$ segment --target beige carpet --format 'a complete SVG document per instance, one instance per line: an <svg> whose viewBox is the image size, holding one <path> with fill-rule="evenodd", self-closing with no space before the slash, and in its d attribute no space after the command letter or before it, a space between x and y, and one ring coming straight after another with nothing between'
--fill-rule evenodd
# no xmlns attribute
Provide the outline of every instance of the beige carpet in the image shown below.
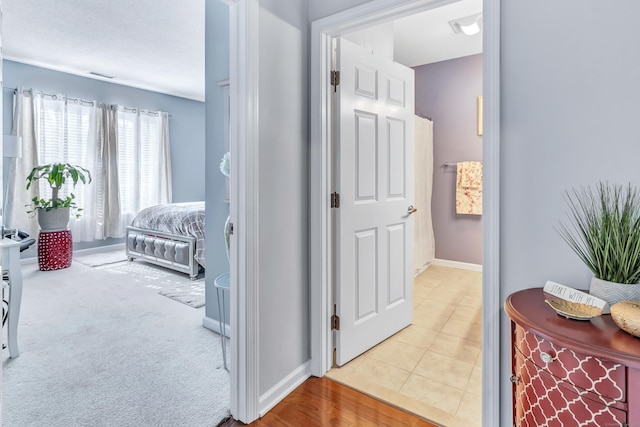
<svg viewBox="0 0 640 427"><path fill-rule="evenodd" d="M123 279L128 280L139 286L154 290L159 294L195 308L201 307L205 305L205 281L203 276L197 280L191 280L187 274L178 272L138 260L132 261L123 261L112 263L106 263L95 268L110 274L117 280Z"/></svg>
<svg viewBox="0 0 640 427"><path fill-rule="evenodd" d="M96 267L119 262L126 261L127 259L126 253L124 249L119 250L112 250L101 252L95 252L87 253L77 252L73 254L73 261L78 262L91 267Z"/></svg>
<svg viewBox="0 0 640 427"><path fill-rule="evenodd" d="M119 274L77 263L66 269L53 271L39 271L36 261L23 265L24 288L18 333L19 358L8 359L8 350L3 350L2 401L2 420L5 427L40 426L44 427L107 426L167 426L214 427L229 414L229 373L223 368L219 336L201 325L205 309L194 309L161 296L136 282L132 274Z"/></svg>

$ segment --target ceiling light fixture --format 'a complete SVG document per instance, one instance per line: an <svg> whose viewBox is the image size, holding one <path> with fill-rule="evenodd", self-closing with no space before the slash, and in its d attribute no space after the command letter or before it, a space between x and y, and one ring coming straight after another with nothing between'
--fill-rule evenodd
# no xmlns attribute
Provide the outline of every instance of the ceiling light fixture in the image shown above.
<svg viewBox="0 0 640 427"><path fill-rule="evenodd" d="M482 17L482 13L477 13L472 15L450 21L449 22L453 30L457 34L462 34L470 36L477 34L481 31Z"/></svg>

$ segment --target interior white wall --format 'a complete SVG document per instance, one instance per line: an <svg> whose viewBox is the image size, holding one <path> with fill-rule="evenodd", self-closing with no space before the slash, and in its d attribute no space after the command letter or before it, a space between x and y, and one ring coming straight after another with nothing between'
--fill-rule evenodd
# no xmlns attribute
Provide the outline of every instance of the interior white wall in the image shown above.
<svg viewBox="0 0 640 427"><path fill-rule="evenodd" d="M260 2L259 17L259 264L259 388L261 396L272 393L285 378L308 362L310 357L309 322L309 289L308 182L309 170L308 147L308 117L309 113L308 80L308 13L306 1L292 0L264 0Z"/></svg>

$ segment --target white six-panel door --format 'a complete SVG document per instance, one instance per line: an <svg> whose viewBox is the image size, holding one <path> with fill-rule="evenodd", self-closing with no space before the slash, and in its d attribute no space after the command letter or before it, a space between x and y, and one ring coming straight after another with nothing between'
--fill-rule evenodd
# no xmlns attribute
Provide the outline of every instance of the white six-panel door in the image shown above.
<svg viewBox="0 0 640 427"><path fill-rule="evenodd" d="M340 73L340 83L337 88L337 104L340 125L337 134L337 190L341 196L336 218L336 312L340 320L339 329L336 333L336 364L340 366L407 326L412 322L412 218L409 212L413 196L414 92L414 70L378 56L342 38L337 45L337 66Z"/></svg>

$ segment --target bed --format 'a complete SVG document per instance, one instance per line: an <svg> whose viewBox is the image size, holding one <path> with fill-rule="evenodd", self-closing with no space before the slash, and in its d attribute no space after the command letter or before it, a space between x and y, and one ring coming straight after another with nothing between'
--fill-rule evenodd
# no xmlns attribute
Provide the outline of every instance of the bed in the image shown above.
<svg viewBox="0 0 640 427"><path fill-rule="evenodd" d="M140 259L164 267L188 274L193 281L198 277L199 273L204 270L205 260L205 251L204 228L205 218L204 201L196 202L176 203L153 206L142 210L133 220L131 225L126 228L126 253L129 260Z"/></svg>

